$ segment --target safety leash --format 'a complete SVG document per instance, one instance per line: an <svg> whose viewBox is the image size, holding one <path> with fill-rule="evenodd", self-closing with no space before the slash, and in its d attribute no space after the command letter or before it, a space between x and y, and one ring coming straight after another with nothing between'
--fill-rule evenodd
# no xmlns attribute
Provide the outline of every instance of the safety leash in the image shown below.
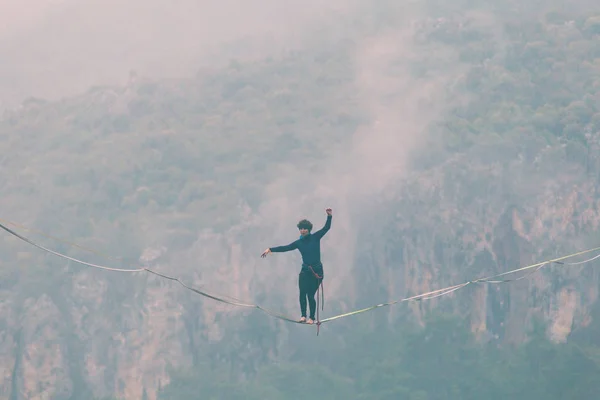
<svg viewBox="0 0 600 400"><path fill-rule="evenodd" d="M318 285L316 297L317 297L316 311L317 323L316 321L317 329L317 335L318 337L319 333L321 323L319 315L320 315L319 310L319 303L321 303L321 308L322 310L324 307L324 293L323 276L319 276L313 269L312 266L308 266L313 274L319 281L319 287ZM319 300L319 292L321 295L321 302Z"/></svg>

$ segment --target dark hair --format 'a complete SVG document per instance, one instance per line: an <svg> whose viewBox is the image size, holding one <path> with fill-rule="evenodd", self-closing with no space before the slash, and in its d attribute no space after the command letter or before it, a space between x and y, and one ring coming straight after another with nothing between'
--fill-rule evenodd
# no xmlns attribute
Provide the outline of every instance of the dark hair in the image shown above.
<svg viewBox="0 0 600 400"><path fill-rule="evenodd" d="M310 231L312 230L313 226L311 222L306 219L302 219L304 220L299 221L297 225L298 229L307 229Z"/></svg>

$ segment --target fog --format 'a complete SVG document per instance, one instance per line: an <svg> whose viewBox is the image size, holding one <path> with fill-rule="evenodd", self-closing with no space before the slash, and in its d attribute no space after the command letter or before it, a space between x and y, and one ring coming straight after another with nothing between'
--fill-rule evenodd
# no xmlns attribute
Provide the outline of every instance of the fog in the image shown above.
<svg viewBox="0 0 600 400"><path fill-rule="evenodd" d="M389 187L397 187L411 170L411 162L422 154L428 139L429 126L444 117L451 107L462 100L453 90L453 84L464 76L465 66L458 61L458 55L450 48L437 44L430 47L415 43L417 25L425 16L417 3L388 7L395 24L358 38L351 30L339 34L356 40L356 51L353 55L353 85L360 99L360 107L366 111L369 122L347 135L347 139L325 150L327 156L313 165L287 163L271 167L279 171L278 177L264 188L262 204L254 210L244 206L232 211L241 215L243 222L223 234L215 234L208 227L185 256L178 256L176 265L203 264L197 270L195 283L211 290L246 301L255 301L266 307L293 317L299 317L297 280L301 264L300 254L296 251L288 253L272 253L264 260L259 254L268 247L287 244L299 238L296 223L303 218L311 219L315 232L325 224L327 206L333 209L332 228L322 241L322 256L325 270L326 302L325 316L372 304L354 304L356 284L360 284L356 273L367 266L355 265L362 228L368 223L368 216L376 212L381 198ZM210 301L202 301L202 307L208 316L216 310L234 310ZM415 75L413 62L430 64L431 70ZM373 304L388 300L385 292L373 295ZM382 269L396 269L402 266L378 265ZM363 19L368 20L370 15L365 12Z"/></svg>
<svg viewBox="0 0 600 400"><path fill-rule="evenodd" d="M29 96L51 99L74 95L86 90L91 86L120 84L126 82L130 70L152 78L175 78L191 76L200 68L206 66L215 67L234 58L244 59L268 56L300 46L309 36L317 34L313 29L353 11L357 2L353 0L333 0L325 2L307 0L302 2L270 0L247 1L237 0L210 1L206 0L175 0L171 2L132 0L124 2L113 0L23 0L0 0L0 80L0 107L13 107Z"/></svg>
<svg viewBox="0 0 600 400"><path fill-rule="evenodd" d="M243 222L222 235L201 226L198 242L185 253L174 255L169 270L182 272L179 265L193 265L195 284L248 301L264 300L266 306L297 315L297 275L301 263L299 253L273 254L265 261L258 256L266 247L290 243L297 238L296 222L302 218L309 218L318 230L325 221L325 208L333 207L333 225L322 246L328 296L336 302L354 298L355 271L361 267L354 264L361 225L378 204L377 200L390 185L397 185L410 169L410 162L422 152L430 124L443 117L448 108L461 99L448 89L465 73L452 49L438 44L429 48L415 42L416 26L427 15L419 2L380 4L377 11L366 2L335 0L324 3L314 0L299 2L267 0L252 3L238 0L216 2L183 0L170 3L131 1L122 4L114 0L78 2L68 0L60 2L33 2L10 5L1 18L3 27L0 48L4 59L11 61L0 66L1 102L12 107L28 95L51 99L80 93L92 86L125 82L131 69L151 79L191 77L202 67L217 68L232 58L245 59L265 57L296 48L306 48L320 41L351 38L356 42L356 52L353 56L354 86L370 122L347 134L348 139L329 149L325 158L312 168L291 163L272 167L280 171L279 176L265 187L263 203L256 209L250 210L242 204L236 212L242 213ZM416 77L413 62L429 60L430 70ZM352 26L342 22L352 19L367 27L364 36L357 35ZM209 312L221 306L205 300L202 306ZM379 20L393 22L380 29L375 22Z"/></svg>

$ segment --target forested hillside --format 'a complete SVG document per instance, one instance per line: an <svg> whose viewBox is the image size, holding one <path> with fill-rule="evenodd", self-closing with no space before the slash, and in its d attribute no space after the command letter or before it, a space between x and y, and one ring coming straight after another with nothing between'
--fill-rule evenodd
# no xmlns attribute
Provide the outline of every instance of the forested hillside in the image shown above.
<svg viewBox="0 0 600 400"><path fill-rule="evenodd" d="M2 218L34 230L14 229L54 250L90 262L122 268L146 266L178 278L192 286L256 303L296 319L299 254L289 253L258 257L265 248L297 239L296 221L307 216L318 230L325 221L325 207L333 207L333 227L323 241L325 317L433 290L598 245L600 161L600 7L593 2L460 2L450 6L431 1L406 4L389 1L354 6L312 30L303 44L258 60L233 53L227 68L200 69L194 77L162 80L132 73L126 86L96 86L79 95L52 102L34 97L4 115L0 124ZM131 274L92 269L43 252L3 232L0 242L0 323L1 399L191 399L290 399L314 396L325 399L590 399L598 392L598 262L576 267L549 266L517 283L474 285L431 301L398 304L323 324L317 337L313 328L278 321L256 310L237 309L194 294L177 284L143 272ZM95 250L99 255L40 234L38 230Z"/></svg>

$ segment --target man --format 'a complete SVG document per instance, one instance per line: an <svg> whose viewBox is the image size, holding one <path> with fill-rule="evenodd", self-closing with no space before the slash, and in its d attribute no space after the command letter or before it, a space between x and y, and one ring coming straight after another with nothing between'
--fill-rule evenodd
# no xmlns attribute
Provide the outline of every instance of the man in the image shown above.
<svg viewBox="0 0 600 400"><path fill-rule="evenodd" d="M315 294L324 277L320 254L320 242L322 238L329 230L331 226L332 216L332 209L327 207L326 211L327 217L326 222L323 228L315 233L311 233L313 226L311 222L305 219L301 220L297 225L300 233L299 239L287 245L268 248L260 255L265 258L269 253L284 252L291 251L297 249L300 251L303 260L301 271L299 274L299 296L301 315L299 322L305 322L309 324L314 323L316 307ZM307 321L306 315L307 297L310 309L310 315Z"/></svg>

